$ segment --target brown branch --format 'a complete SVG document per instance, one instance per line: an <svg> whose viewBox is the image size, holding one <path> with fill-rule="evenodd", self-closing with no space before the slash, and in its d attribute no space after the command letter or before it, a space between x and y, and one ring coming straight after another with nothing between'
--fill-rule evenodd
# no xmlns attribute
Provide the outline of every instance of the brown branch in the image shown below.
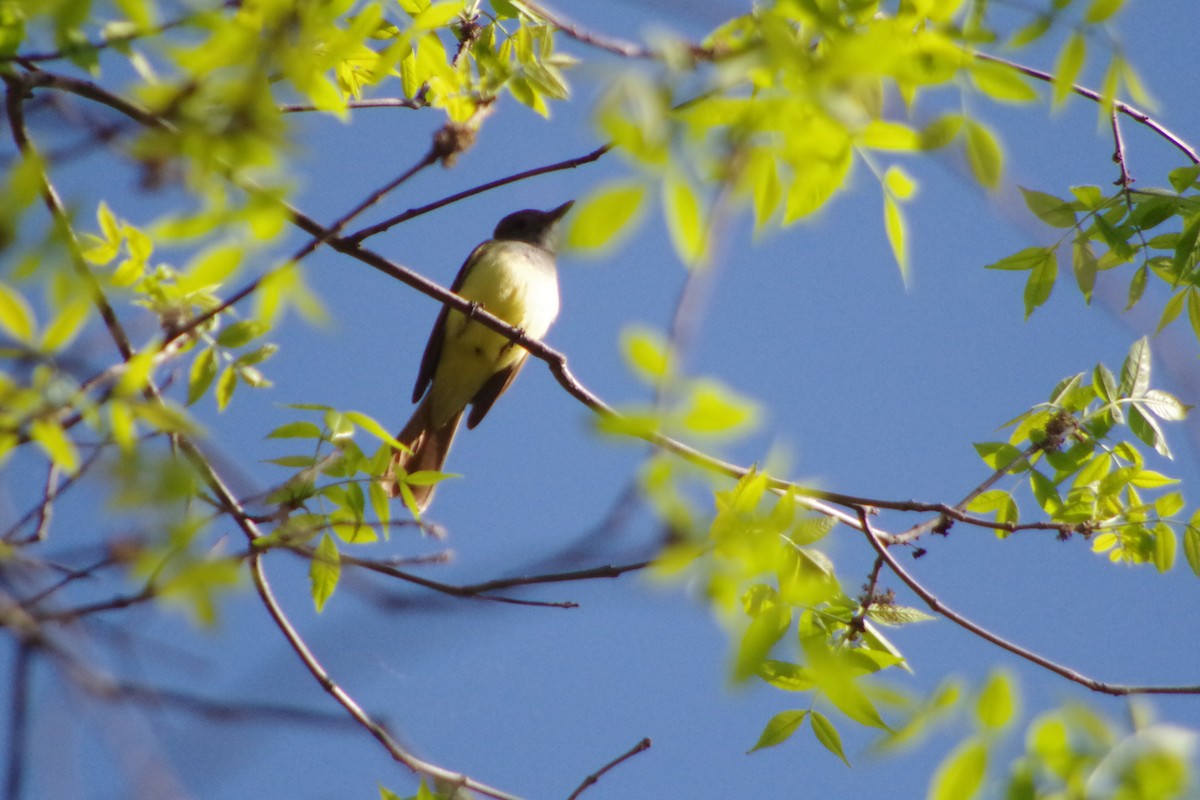
<svg viewBox="0 0 1200 800"><path fill-rule="evenodd" d="M607 772L629 759L643 752L651 747L652 741L648 737L642 739L631 749L586 777L566 800L576 800L585 791L597 782Z"/></svg>
<svg viewBox="0 0 1200 800"><path fill-rule="evenodd" d="M348 101L346 105L347 109L392 108L423 109L429 104L415 99L401 98L377 98L379 99L355 100ZM282 104L277 107L281 113L303 113L323 110L312 104Z"/></svg>
<svg viewBox="0 0 1200 800"><path fill-rule="evenodd" d="M1194 164L1200 164L1200 155L1184 140L1156 121L1148 114L1122 101L1113 100L1113 109L1148 127L1179 150ZM976 59L1004 66L1025 75L1047 83L1054 82L1055 76L1051 73L1030 67L999 57L981 52L972 53ZM1103 104L1104 98L1100 93L1079 84L1072 84L1072 92L1095 102Z"/></svg>
<svg viewBox="0 0 1200 800"><path fill-rule="evenodd" d="M7 62L32 63L59 60L86 51L100 51L115 45L126 44L145 37L157 35L187 24L201 14L207 12L203 10L197 10L178 18L149 28L133 30L126 33L102 37L97 40L74 43L58 50L38 53L18 54L0 57L0 63ZM234 8L240 5L241 0L223 0L219 8Z"/></svg>
<svg viewBox="0 0 1200 800"><path fill-rule="evenodd" d="M572 169L597 160L613 148L611 144L606 144L584 155L564 160L556 163L535 168L489 182L457 193L420 207L413 208L376 224L347 235L344 240L351 243L359 243L368 238L415 217L420 216L458 201L505 185L552 172L567 169Z"/></svg>
<svg viewBox="0 0 1200 800"><path fill-rule="evenodd" d="M1035 652L1020 646L972 621L949 607L935 596L897 562L888 551L887 545L872 528L866 510L859 508L858 513L860 526L872 548L888 566L931 610L988 642L1040 667L1098 693L1120 696L1140 694L1159 694L1180 695L1200 694L1200 685L1182 686L1140 686L1117 684L1100 681L1057 663Z"/></svg>
<svg viewBox="0 0 1200 800"><path fill-rule="evenodd" d="M95 276L84 259L69 216L46 171L42 168L39 172L40 190L44 204L49 212L54 224L59 230L70 255L73 267L85 284L100 315L123 360L128 361L133 353L128 337ZM33 73L22 78L9 74L2 75L6 88L6 107L11 134L19 152L26 158L39 158L28 136L25 125L23 104L32 85L30 78L43 73Z"/></svg>
<svg viewBox="0 0 1200 800"><path fill-rule="evenodd" d="M501 800L520 800L515 796L416 757L397 742L386 729L359 705L328 672L293 625L276 598L268 580L262 562L264 551L252 547L248 560L252 581L267 612L303 665L317 682L358 724L369 732L395 760L418 774L449 782ZM180 449L198 471L220 505L252 544L264 537L262 530L252 519L211 463L188 437L180 436Z"/></svg>

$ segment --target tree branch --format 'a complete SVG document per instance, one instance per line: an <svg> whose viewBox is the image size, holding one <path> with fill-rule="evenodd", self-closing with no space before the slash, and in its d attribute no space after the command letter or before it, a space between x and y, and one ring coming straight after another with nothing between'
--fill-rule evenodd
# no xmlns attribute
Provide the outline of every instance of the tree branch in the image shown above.
<svg viewBox="0 0 1200 800"><path fill-rule="evenodd" d="M607 772L629 759L650 748L652 743L649 738L644 738L631 749L586 777L583 781L566 800L576 800L585 791L597 782Z"/></svg>
<svg viewBox="0 0 1200 800"><path fill-rule="evenodd" d="M1179 150L1194 164L1200 164L1200 156L1187 142L1153 119L1147 113L1119 100L1113 100L1113 109L1148 127ZM1054 74L996 56L981 52L972 53L976 59L1005 66L1029 77L1048 83L1054 82ZM1098 103L1104 103L1104 98L1100 93L1079 84L1072 84L1072 92Z"/></svg>
<svg viewBox="0 0 1200 800"><path fill-rule="evenodd" d="M887 545L872 528L866 510L859 508L858 512L860 527L872 548L896 575L934 612L990 643L1051 672L1096 692L1118 696L1149 694L1191 695L1200 693L1200 685L1182 686L1139 686L1108 683L1094 679L1018 645L972 621L950 608L928 590L899 564L888 551Z"/></svg>

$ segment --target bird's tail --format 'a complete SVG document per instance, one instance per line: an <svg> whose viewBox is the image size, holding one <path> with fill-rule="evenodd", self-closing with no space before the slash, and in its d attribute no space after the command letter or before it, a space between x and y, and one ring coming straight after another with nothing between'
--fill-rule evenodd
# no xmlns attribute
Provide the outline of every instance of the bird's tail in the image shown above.
<svg viewBox="0 0 1200 800"><path fill-rule="evenodd" d="M395 438L410 449L411 453L394 449L389 465L382 478L382 485L389 496L394 498L401 493L397 476L422 471L441 471L459 424L462 414L461 410L440 427L431 428L429 405L430 399L428 395L417 408L408 422ZM423 512L432 501L436 484L408 484L413 495L418 510Z"/></svg>

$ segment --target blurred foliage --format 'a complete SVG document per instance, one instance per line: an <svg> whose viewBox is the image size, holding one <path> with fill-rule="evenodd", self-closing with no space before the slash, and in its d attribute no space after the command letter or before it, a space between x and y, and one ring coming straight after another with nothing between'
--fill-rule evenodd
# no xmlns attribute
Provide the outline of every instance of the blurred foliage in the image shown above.
<svg viewBox="0 0 1200 800"><path fill-rule="evenodd" d="M275 252L303 216L290 206L297 114L322 113L345 119L361 103L379 99L442 122L433 159L447 166L481 134L495 105L512 101L544 117L571 95L564 73L578 61L559 46L601 57L612 70L593 111L595 130L627 172L581 197L567 233L567 244L582 252L607 253L658 212L690 279L703 279L720 215L745 209L759 229L790 226L826 208L864 168L881 193L881 224L903 278L912 270L906 210L920 189L903 161L952 151L987 192L1003 185L1007 154L981 109L1004 103L1063 105L1087 67L1104 77L1092 98L1105 125L1148 95L1122 52L1096 53L1125 4L1120 0L1054 0L1001 11L985 0L775 0L729 19L698 42L660 36L648 45L607 41L564 27L532 2L257 0L180 4L154 0L3 0L0 4L0 68L12 147L4 152L0 206L0 460L48 475L1 541L4 570L24 570L33 589L0 620L28 643L42 640L27 628L148 601L176 604L202 625L218 622L221 597L245 582L246 563L277 547L308 558L311 595L318 611L331 601L353 548L383 539L399 521L378 481L396 442L382 425L362 413L302 404L266 435L299 448L272 461L282 472L261 496L235 497L199 446L198 403L232 414L246 391L268 389L280 318L288 310L320 322L324 307L305 281L303 257L329 238L321 234L290 259ZM881 678L908 669L904 654L880 629L922 622L931 615L897 602L875 564L861 592L848 591L821 543L835 520L756 466L732 483L700 462L753 429L764 412L717 378L686 375L671 336L631 325L620 347L650 400L596 416L598 429L614 436L701 443L706 454L687 460L657 449L640 470L641 490L670 535L652 571L663 580L689 580L731 632L731 680L759 683L804 699L770 718L752 750L783 745L803 727L824 750L850 764L840 731L850 725L873 733L884 751L918 739L963 712L970 727L931 778L930 798L969 798L1002 781L1009 798L1182 797L1194 783L1194 733L1150 721L1138 704L1129 731L1076 704L1036 715L1025 731L1025 749L1007 770L999 766L1020 719L1015 678L996 672L972 696L955 680L915 699ZM1046 401L1011 421L1009 439L975 446L988 469L959 515L1004 535L1034 527L1086 538L1112 561L1171 569L1181 542L1190 568L1200 576L1200 519L1158 464L1171 456L1163 423L1183 419L1188 406L1150 384L1150 344L1135 341L1118 375L1101 365L1062 381ZM1025 272L1025 316L1048 302L1065 247L1086 302L1101 271L1129 268L1128 306L1143 302L1153 281L1167 288L1159 329L1184 315L1200 340L1200 166L1190 163L1134 187L1122 163L1114 191L1090 185L1022 190L1029 210L1062 237L1003 257L990 268ZM31 569L59 495L81 481L99 489L107 515L98 519L99 566L63 577ZM125 178L161 198L161 214L153 220L128 220L120 181L107 171L75 194L60 194L64 130L106 145ZM64 588L107 569L134 593L56 609ZM1017 53L1035 43L1055 51L1053 74L1022 68L987 53ZM417 517L410 487L450 477L420 472L401 477L401 500ZM245 548L220 538L217 519L242 531ZM1027 484L1037 520L1022 523ZM355 435L381 444L368 454Z"/></svg>

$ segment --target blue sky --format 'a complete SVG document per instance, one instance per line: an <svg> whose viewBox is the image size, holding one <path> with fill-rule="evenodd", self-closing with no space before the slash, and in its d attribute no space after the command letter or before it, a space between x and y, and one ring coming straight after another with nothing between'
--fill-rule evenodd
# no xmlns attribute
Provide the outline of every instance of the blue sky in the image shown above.
<svg viewBox="0 0 1200 800"><path fill-rule="evenodd" d="M1106 275L1092 308L1085 308L1067 275L1045 307L1023 322L1020 275L983 270L985 263L1055 236L1024 211L1015 184L1061 194L1072 184L1108 185L1116 178L1111 141L1090 105L1074 99L1062 110L989 105L976 98L970 108L1000 132L1009 158L1005 189L991 196L972 183L954 156L902 160L922 185L909 211L913 281L903 286L884 239L879 190L859 163L848 190L812 221L756 238L744 216L732 223L689 365L759 402L766 413L756 434L720 452L739 463L786 457L790 476L840 493L954 502L986 475L970 443L1002 438L996 427L1046 396L1057 380L1103 361L1116 370L1132 341L1154 327L1154 316L1121 313L1126 277ZM689 585L659 586L640 576L529 589L522 598L577 601L577 610L533 608L448 599L360 575L348 575L323 614L313 612L303 562L277 553L267 567L287 609L334 677L423 757L525 797L564 797L588 774L647 736L654 746L605 777L585 798L921 795L935 762L956 740L957 728L908 755L875 760L851 724L841 726L854 768L849 770L804 734L774 750L745 755L770 715L808 699L727 682L728 639ZM369 555L401 556L453 549L454 562L423 571L437 580L467 583L526 572L548 562L565 569L636 560L652 552L660 531L644 507L617 529L595 531L647 453L646 445L602 439L592 432L589 412L562 392L542 364L532 362L483 423L457 440L448 468L464 476L440 489L430 516L450 533L441 543L401 530ZM1183 564L1169 575L1112 566L1082 543L1024 534L1000 543L985 531L957 529L909 567L944 601L1004 635L1100 679L1148 683L1196 683L1195 579ZM206 722L185 714L120 711L67 692L45 670L38 675L34 746L62 756L36 764L28 796L116 797L153 776L182 797L372 797L378 781L405 795L414 784L363 731L350 727ZM282 477L259 460L292 451L263 435L286 417L279 403L311 402L364 411L397 429L408 416L412 380L437 308L433 301L333 252L310 256L307 274L331 310L326 328L290 320L268 370L274 389L239 393L227 414L202 410L216 458L233 466L246 492ZM285 647L251 590L225 602L219 627L199 633L178 617L137 610L139 642L125 649L98 637L95 651L112 669L202 694L338 711ZM660 216L652 212L634 239L601 259L561 256L562 315L547 337L588 387L615 405L648 400L646 392L622 364L618 337L629 323L666 328L685 276L667 241ZM507 99L454 170L428 169L382 204L379 218L510 173L586 153L600 143L589 122L589 101L620 64L566 41L560 47L593 62L570 75L577 98L542 121ZM297 205L318 220L334 220L367 192L419 160L440 120L434 112L363 110L350 125L313 115L300 122ZM626 171L611 155L592 165L520 183L449 206L372 239L371 247L448 286L466 253L510 210L554 207ZM977 682L996 665L1020 679L1026 715L1070 699L1124 719L1125 702L1090 695L938 620L893 632L916 672L906 685L927 691L949 675ZM1122 45L1159 102L1153 114L1185 138L1200 142L1200 112L1194 100L1195 53L1165 44L1194 10L1183 0L1132 0L1117 22ZM589 28L629 36L667 27L692 38L741 7L732 3L615 3L561 2L558 8ZM1183 330L1155 339L1157 383L1194 403L1196 342ZM1183 163L1168 145L1128 120L1123 128L1137 185L1165 185L1165 171ZM848 591L864 580L873 559L860 533L838 528L826 541ZM1200 478L1193 422L1170 429L1185 490ZM1197 699L1154 700L1163 718L1200 727ZM123 214L152 213L155 198L133 196ZM1019 58L1048 69L1054 52L1035 49ZM915 521L884 514L880 525L896 528Z"/></svg>

